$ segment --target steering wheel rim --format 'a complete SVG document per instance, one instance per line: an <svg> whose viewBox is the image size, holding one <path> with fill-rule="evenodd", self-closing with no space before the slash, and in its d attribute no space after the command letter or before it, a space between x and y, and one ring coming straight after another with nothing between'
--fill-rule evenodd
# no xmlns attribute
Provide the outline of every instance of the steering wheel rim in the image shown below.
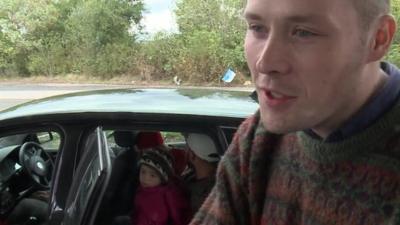
<svg viewBox="0 0 400 225"><path fill-rule="evenodd" d="M52 174L54 167L54 162L51 156L44 150L42 146L35 142L25 142L21 147L19 151L19 161L22 167L28 174L34 183L38 186L43 189L50 189L50 182Z"/></svg>

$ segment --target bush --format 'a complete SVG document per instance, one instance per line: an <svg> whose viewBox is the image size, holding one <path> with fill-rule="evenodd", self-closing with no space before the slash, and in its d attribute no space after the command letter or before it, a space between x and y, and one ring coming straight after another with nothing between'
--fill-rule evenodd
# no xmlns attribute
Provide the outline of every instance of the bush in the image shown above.
<svg viewBox="0 0 400 225"><path fill-rule="evenodd" d="M400 67L400 44L393 44L391 49L387 57L385 58L389 61L395 64L399 67Z"/></svg>

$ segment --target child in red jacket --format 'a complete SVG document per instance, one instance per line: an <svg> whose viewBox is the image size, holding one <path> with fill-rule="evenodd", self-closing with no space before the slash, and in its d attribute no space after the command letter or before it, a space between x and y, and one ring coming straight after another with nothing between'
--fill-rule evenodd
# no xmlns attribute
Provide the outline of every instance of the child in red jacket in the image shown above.
<svg viewBox="0 0 400 225"><path fill-rule="evenodd" d="M188 223L189 207L188 201L182 191L172 182L173 176L173 170L171 157L166 150L157 147L143 151L143 155L139 161L139 175L140 185L136 193L134 201L134 208L131 217L131 221L133 225L185 225Z"/></svg>

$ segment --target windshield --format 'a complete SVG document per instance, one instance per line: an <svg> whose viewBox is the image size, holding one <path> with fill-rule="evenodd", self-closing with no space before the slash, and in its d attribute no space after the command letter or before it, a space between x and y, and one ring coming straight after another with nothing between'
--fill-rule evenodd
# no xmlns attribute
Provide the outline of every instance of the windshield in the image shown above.
<svg viewBox="0 0 400 225"><path fill-rule="evenodd" d="M15 145L20 145L22 143L24 139L27 135L25 134L17 134L19 135L15 135L3 137L0 138L0 148L2 148Z"/></svg>

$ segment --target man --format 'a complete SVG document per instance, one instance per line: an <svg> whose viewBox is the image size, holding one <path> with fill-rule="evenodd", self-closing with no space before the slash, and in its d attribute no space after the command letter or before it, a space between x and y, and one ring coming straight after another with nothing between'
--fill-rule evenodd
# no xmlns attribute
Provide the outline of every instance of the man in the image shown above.
<svg viewBox="0 0 400 225"><path fill-rule="evenodd" d="M186 136L186 140L188 147L188 162L192 167L194 171L194 177L191 177L186 180L188 190L190 195L191 211L194 213L196 213L210 192L215 183L215 176L218 160L219 162L220 157L217 151L214 141L208 136L204 134L195 133L191 133Z"/></svg>
<svg viewBox="0 0 400 225"><path fill-rule="evenodd" d="M342 224L400 224L400 101L399 97L400 71L392 65L380 62L388 50L396 30L395 20L389 13L390 5L388 0L248 0L244 14L248 24L248 29L245 40L245 53L256 89L260 106L259 111L241 125L230 147L221 161L217 174L216 185L191 224Z"/></svg>

